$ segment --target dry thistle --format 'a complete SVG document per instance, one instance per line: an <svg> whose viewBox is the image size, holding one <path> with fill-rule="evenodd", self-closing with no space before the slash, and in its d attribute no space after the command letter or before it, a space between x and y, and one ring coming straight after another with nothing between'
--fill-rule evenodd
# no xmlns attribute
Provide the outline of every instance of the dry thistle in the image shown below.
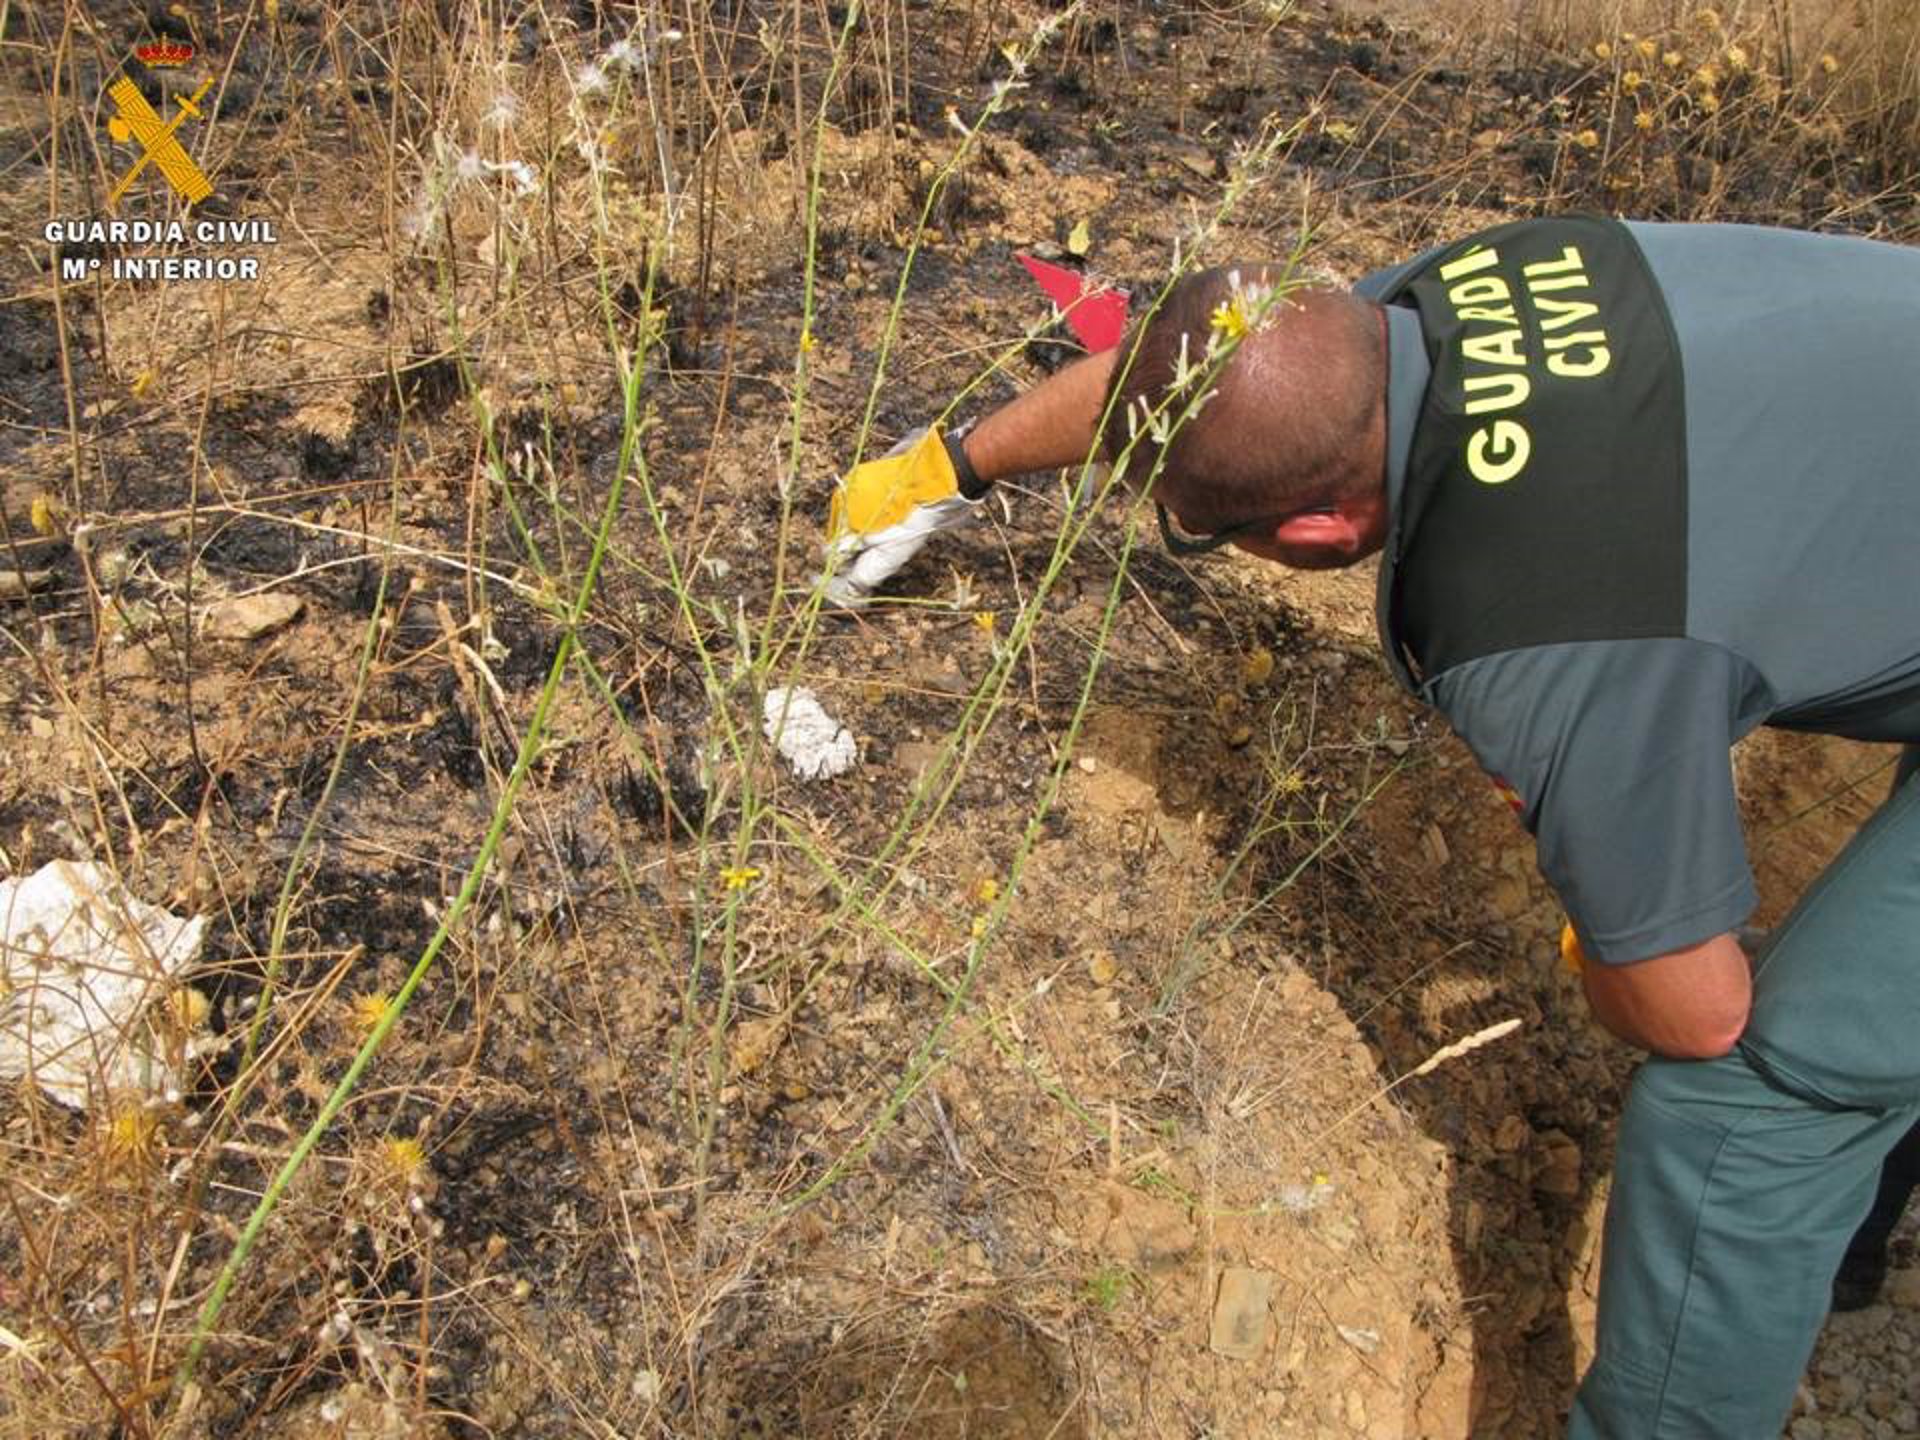
<svg viewBox="0 0 1920 1440"><path fill-rule="evenodd" d="M108 1169L123 1173L137 1173L151 1168L158 1159L164 1136L159 1114L135 1097L125 1097L115 1102L108 1116L105 1131L101 1138L101 1156Z"/></svg>

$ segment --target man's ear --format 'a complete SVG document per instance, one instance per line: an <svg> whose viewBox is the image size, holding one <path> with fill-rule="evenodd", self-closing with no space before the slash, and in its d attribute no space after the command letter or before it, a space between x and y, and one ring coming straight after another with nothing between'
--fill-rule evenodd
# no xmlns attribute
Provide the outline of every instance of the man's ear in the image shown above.
<svg viewBox="0 0 1920 1440"><path fill-rule="evenodd" d="M1361 530L1356 518L1339 508L1304 512L1290 516L1271 532L1274 540L1287 546L1306 546L1334 551L1351 551L1357 549L1361 540Z"/></svg>
<svg viewBox="0 0 1920 1440"><path fill-rule="evenodd" d="M1389 528L1389 510L1384 483L1379 487L1341 500L1325 508L1296 513L1274 527L1259 546L1241 547L1299 568L1335 568L1350 564L1382 548Z"/></svg>

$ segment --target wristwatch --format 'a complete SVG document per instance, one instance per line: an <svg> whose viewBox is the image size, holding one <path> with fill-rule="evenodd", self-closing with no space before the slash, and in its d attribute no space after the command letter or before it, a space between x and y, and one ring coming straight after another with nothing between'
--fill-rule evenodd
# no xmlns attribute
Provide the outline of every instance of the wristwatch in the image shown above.
<svg viewBox="0 0 1920 1440"><path fill-rule="evenodd" d="M982 478L966 454L963 441L965 436L973 427L974 421L969 421L956 428L942 433L942 442L954 470L959 494L968 500L976 501L984 497L991 488L992 482Z"/></svg>

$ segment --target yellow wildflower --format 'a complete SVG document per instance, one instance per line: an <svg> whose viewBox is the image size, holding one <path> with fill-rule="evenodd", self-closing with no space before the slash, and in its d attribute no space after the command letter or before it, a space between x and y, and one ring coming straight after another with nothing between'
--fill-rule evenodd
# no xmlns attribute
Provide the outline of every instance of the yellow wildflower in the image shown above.
<svg viewBox="0 0 1920 1440"><path fill-rule="evenodd" d="M1589 128L1581 131L1573 136L1573 143L1581 148L1589 150L1597 148L1600 143L1600 136L1596 130Z"/></svg>
<svg viewBox="0 0 1920 1440"><path fill-rule="evenodd" d="M987 916L981 915L975 917L971 923L970 930L970 938L977 941L986 934L989 922Z"/></svg>
<svg viewBox="0 0 1920 1440"><path fill-rule="evenodd" d="M1210 318L1211 329L1228 341L1236 341L1244 337L1250 327L1242 298L1237 295L1215 307Z"/></svg>
<svg viewBox="0 0 1920 1440"><path fill-rule="evenodd" d="M1839 68L1839 63L1836 57L1830 53L1823 53L1819 58L1819 65L1824 74L1833 75Z"/></svg>
<svg viewBox="0 0 1920 1440"><path fill-rule="evenodd" d="M811 354L816 348L817 342L810 328L804 328L798 342L800 352L804 355Z"/></svg>
<svg viewBox="0 0 1920 1440"><path fill-rule="evenodd" d="M1698 103L1702 111L1709 115L1716 114L1720 107L1720 100L1716 93L1709 90L1698 97Z"/></svg>
<svg viewBox="0 0 1920 1440"><path fill-rule="evenodd" d="M1692 78L1697 85L1704 90L1712 90L1716 88L1721 78L1718 68L1710 63L1702 66L1695 71Z"/></svg>
<svg viewBox="0 0 1920 1440"><path fill-rule="evenodd" d="M974 613L971 618L974 626L990 637L995 634L997 626L997 613L990 610L982 610Z"/></svg>
<svg viewBox="0 0 1920 1440"><path fill-rule="evenodd" d="M1749 54L1744 48L1738 45L1733 45L1726 50L1725 58L1729 68L1736 73L1746 70L1749 64Z"/></svg>
<svg viewBox="0 0 1920 1440"><path fill-rule="evenodd" d="M1696 20L1702 27L1717 30L1721 28L1722 23L1721 18L1717 10L1711 7L1705 7L1696 14Z"/></svg>
<svg viewBox="0 0 1920 1440"><path fill-rule="evenodd" d="M979 904L990 904L996 900L1000 893L1000 885L997 879L990 877L984 877L975 882L972 888L972 897Z"/></svg>
<svg viewBox="0 0 1920 1440"><path fill-rule="evenodd" d="M1684 57L1681 51L1674 50L1667 50L1661 57L1663 65L1669 69L1677 69L1683 63Z"/></svg>
<svg viewBox="0 0 1920 1440"><path fill-rule="evenodd" d="M1636 129L1644 133L1651 133L1655 127L1655 120L1651 111L1642 110L1637 112L1634 118L1634 124Z"/></svg>
<svg viewBox="0 0 1920 1440"><path fill-rule="evenodd" d="M1620 86L1623 91L1630 94L1638 91L1644 83L1644 78L1639 70L1626 70L1620 78Z"/></svg>
<svg viewBox="0 0 1920 1440"><path fill-rule="evenodd" d="M403 1137L389 1137L382 1142L379 1152L380 1162L394 1177L410 1185L418 1179L427 1164L424 1149L417 1139Z"/></svg>
<svg viewBox="0 0 1920 1440"><path fill-rule="evenodd" d="M371 1032L386 1010L391 1000L387 993L377 991L364 993L354 996L351 1002L351 1014L355 1027L362 1032Z"/></svg>
<svg viewBox="0 0 1920 1440"><path fill-rule="evenodd" d="M1613 53L1613 48L1609 42L1601 41L1594 44L1593 51L1596 58L1602 61L1610 60Z"/></svg>
<svg viewBox="0 0 1920 1440"><path fill-rule="evenodd" d="M720 872L720 877L729 892L745 889L763 874L759 868L745 865L727 867Z"/></svg>
<svg viewBox="0 0 1920 1440"><path fill-rule="evenodd" d="M1638 42L1636 49L1639 55L1645 59L1652 59L1658 52L1658 46L1654 40L1649 37Z"/></svg>
<svg viewBox="0 0 1920 1440"><path fill-rule="evenodd" d="M172 992L167 1001L170 1016L178 1028L187 1032L194 1032L206 1027L210 1014L210 1003L206 995L199 988L188 986Z"/></svg>

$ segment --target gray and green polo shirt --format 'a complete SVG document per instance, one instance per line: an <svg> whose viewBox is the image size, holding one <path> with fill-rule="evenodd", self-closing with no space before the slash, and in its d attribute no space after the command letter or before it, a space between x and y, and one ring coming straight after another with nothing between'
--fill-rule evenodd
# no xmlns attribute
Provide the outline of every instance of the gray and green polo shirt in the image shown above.
<svg viewBox="0 0 1920 1440"><path fill-rule="evenodd" d="M1380 575L1381 640L1402 684L1441 710L1519 810L1589 956L1624 963L1697 943L1740 924L1755 905L1730 773L1730 746L1760 723L1882 741L1920 742L1920 251L1853 238L1739 226L1642 224L1577 217L1514 222L1365 278L1355 292L1388 305L1390 533Z"/></svg>

